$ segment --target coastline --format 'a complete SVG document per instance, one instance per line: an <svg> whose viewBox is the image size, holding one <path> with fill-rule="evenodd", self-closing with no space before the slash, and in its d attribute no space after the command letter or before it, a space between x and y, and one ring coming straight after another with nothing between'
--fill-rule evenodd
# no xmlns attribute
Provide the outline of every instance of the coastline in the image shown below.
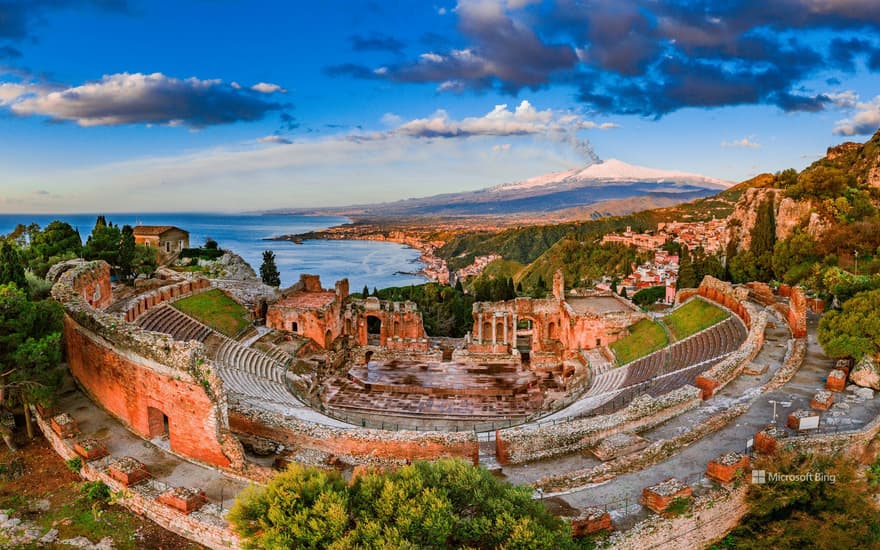
<svg viewBox="0 0 880 550"><path fill-rule="evenodd" d="M415 273L401 271L397 273L423 276L427 278L429 282L438 282L442 284L449 284L449 273L446 261L435 254L436 250L445 243L437 240L430 241L415 235L409 234L402 230L383 230L371 225L362 225L355 222L334 226L326 229L296 234L283 235L265 238L270 241L287 241L299 244L312 240L340 240L388 242L400 244L420 252L418 260L424 267Z"/></svg>

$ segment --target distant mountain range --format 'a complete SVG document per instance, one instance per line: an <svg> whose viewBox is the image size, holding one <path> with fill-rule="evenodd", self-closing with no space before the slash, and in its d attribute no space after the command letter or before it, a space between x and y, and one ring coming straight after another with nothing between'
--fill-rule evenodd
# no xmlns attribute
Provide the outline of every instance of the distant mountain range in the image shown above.
<svg viewBox="0 0 880 550"><path fill-rule="evenodd" d="M316 209L276 210L272 213L306 214L311 213L355 215L359 217L383 217L440 216L444 217L516 215L552 213L612 201L616 204L614 215L629 209L619 203L628 199L640 199L634 202L634 210L645 206L645 198L655 199L665 205L674 204L712 195L730 187L733 183L690 173L661 170L633 165L614 159L587 166L469 192L451 193L378 204Z"/></svg>

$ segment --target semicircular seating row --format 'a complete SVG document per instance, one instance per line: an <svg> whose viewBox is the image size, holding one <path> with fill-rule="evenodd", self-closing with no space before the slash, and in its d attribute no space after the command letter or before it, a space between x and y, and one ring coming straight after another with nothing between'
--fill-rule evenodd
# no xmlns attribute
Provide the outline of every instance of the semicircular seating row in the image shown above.
<svg viewBox="0 0 880 550"><path fill-rule="evenodd" d="M193 340L204 342L212 336L222 342L213 358L218 372L227 390L250 398L267 400L278 404L301 407L301 401L287 391L284 385L286 364L291 357L281 350L276 348L267 353L242 345L167 304L163 304L151 309L137 319L137 324L146 330L167 334L176 340L183 341Z"/></svg>
<svg viewBox="0 0 880 550"><path fill-rule="evenodd" d="M624 407L632 398L641 393L658 396L688 384L693 384L696 377L711 366L719 362L742 345L747 335L746 328L736 316L731 317L689 337L623 366L598 373L583 399L591 399L595 414L605 414ZM615 406L605 405L612 402Z"/></svg>

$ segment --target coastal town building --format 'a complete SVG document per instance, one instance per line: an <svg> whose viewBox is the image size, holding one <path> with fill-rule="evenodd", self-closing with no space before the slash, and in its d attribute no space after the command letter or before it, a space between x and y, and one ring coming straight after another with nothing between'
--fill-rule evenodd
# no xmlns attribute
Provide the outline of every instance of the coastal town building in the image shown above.
<svg viewBox="0 0 880 550"><path fill-rule="evenodd" d="M173 226L138 225L133 228L135 243L158 249L160 261L165 261L178 254L184 249L190 247L189 232Z"/></svg>
<svg viewBox="0 0 880 550"><path fill-rule="evenodd" d="M658 224L658 233L665 234L671 240L690 250L701 248L709 254L723 253L728 240L727 219L714 219L706 222L670 222Z"/></svg>
<svg viewBox="0 0 880 550"><path fill-rule="evenodd" d="M664 286L668 289L663 301L667 304L673 303L675 298L675 290L679 268L679 256L671 254L664 250L656 251L653 260L637 266L633 264L632 273L623 279L617 287L616 292L620 293L626 288L627 295L631 296L640 290L656 286Z"/></svg>
<svg viewBox="0 0 880 550"><path fill-rule="evenodd" d="M667 240L667 236L663 234L654 234L649 232L643 233L637 233L633 232L630 226L627 226L626 231L620 234L614 233L610 233L603 236L602 240L602 244L615 243L635 247L641 251L652 251L662 246Z"/></svg>
<svg viewBox="0 0 880 550"><path fill-rule="evenodd" d="M495 253L488 255L475 257L473 262L469 265L456 271L455 276L455 281L463 281L469 278L481 275L484 269L492 262L503 257Z"/></svg>

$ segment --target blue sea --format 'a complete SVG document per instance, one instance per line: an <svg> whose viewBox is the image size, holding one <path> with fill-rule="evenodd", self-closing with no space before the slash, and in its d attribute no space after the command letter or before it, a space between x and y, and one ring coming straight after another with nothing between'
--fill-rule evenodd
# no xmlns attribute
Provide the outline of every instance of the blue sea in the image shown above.
<svg viewBox="0 0 880 550"><path fill-rule="evenodd" d="M191 246L201 246L208 237L217 241L222 248L231 250L240 255L258 272L264 250L274 251L284 287L295 283L301 273L320 274L324 288L330 288L336 280L348 276L351 291L359 293L365 284L371 289L425 283L426 279L421 276L401 274L397 272L417 272L422 268L419 251L396 243L365 241L348 241L316 240L297 244L286 241L264 241L268 237L319 230L347 222L345 217L327 216L180 213L152 214L111 214L106 216L108 220L118 225L173 225L189 231ZM37 223L42 227L57 219L67 222L78 229L84 241L95 224L96 214L0 214L0 234L8 234L19 224Z"/></svg>

